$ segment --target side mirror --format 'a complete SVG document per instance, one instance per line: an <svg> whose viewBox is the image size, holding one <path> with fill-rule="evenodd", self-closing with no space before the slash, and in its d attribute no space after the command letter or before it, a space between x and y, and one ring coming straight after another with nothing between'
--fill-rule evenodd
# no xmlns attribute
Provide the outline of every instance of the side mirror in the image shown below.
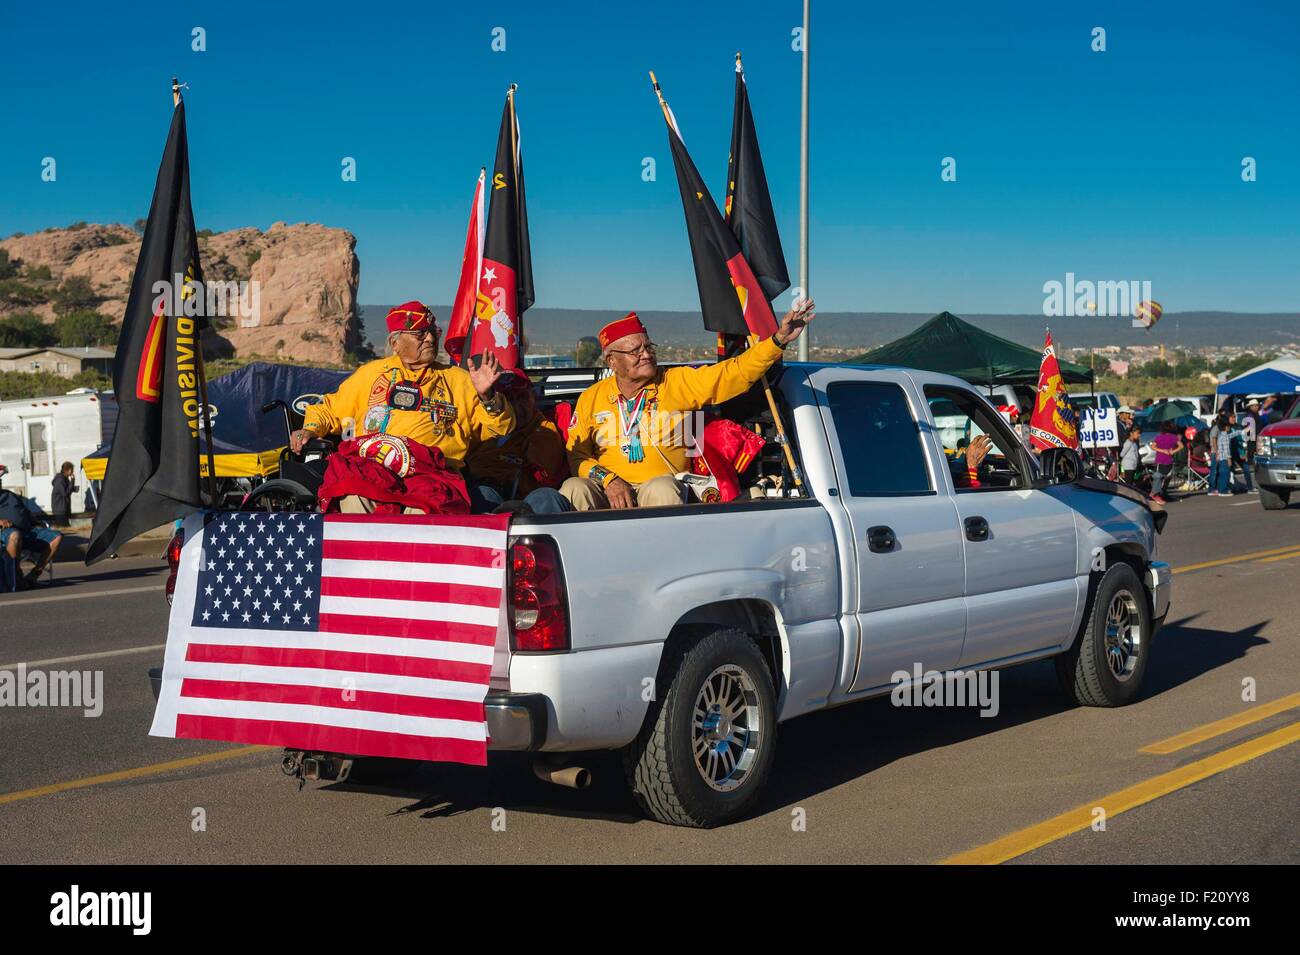
<svg viewBox="0 0 1300 955"><path fill-rule="evenodd" d="M1041 451L1040 458L1043 477L1049 485L1073 484L1083 473L1082 463L1077 451L1072 448L1048 448Z"/></svg>

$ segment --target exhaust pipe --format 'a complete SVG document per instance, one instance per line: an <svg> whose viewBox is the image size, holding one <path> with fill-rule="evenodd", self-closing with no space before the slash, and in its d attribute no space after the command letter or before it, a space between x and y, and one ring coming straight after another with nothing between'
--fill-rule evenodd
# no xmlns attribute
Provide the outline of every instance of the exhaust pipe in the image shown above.
<svg viewBox="0 0 1300 955"><path fill-rule="evenodd" d="M578 766L566 766L547 760L539 759L534 762L533 769L535 774L540 780L573 789L582 790L590 786L592 779L592 774L587 768Z"/></svg>

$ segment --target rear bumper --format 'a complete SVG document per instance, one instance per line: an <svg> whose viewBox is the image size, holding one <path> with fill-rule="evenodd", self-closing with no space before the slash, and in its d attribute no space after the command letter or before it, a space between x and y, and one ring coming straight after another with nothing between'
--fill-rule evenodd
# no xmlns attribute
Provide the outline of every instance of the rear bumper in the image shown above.
<svg viewBox="0 0 1300 955"><path fill-rule="evenodd" d="M1266 488L1285 491L1294 490L1300 490L1300 462L1266 460L1262 461L1257 460L1255 471L1256 484Z"/></svg>
<svg viewBox="0 0 1300 955"><path fill-rule="evenodd" d="M548 704L544 695L535 693L514 693L507 691L490 691L484 701L490 750L531 751L540 750L546 741ZM155 701L159 698L162 678L162 667L151 667L148 673Z"/></svg>
<svg viewBox="0 0 1300 955"><path fill-rule="evenodd" d="M1158 631L1168 613L1171 601L1172 591L1172 570L1167 563L1160 561L1152 561L1148 567L1146 584L1150 592L1154 625L1153 629Z"/></svg>
<svg viewBox="0 0 1300 955"><path fill-rule="evenodd" d="M507 691L491 691L485 699L485 708L490 750L523 751L540 750L546 741L548 707L546 698L542 694L532 693L514 693Z"/></svg>

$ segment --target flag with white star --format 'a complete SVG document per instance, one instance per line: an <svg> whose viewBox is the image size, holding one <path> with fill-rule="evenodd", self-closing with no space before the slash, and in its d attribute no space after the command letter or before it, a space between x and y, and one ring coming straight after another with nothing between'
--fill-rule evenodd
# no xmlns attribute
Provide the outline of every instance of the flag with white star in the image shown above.
<svg viewBox="0 0 1300 955"><path fill-rule="evenodd" d="M151 734L254 743L348 754L485 763L487 738L483 707L499 625L505 576L508 516L280 514L226 512L189 517L175 589L160 698Z"/></svg>

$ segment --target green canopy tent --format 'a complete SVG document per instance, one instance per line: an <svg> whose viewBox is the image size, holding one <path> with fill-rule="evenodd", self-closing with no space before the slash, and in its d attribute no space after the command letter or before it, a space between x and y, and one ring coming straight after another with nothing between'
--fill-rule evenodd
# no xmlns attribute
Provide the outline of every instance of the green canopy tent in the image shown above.
<svg viewBox="0 0 1300 955"><path fill-rule="evenodd" d="M1026 384L1037 386L1042 356L1041 351L1026 347L984 331L945 310L908 335L848 360L852 364L895 365L948 374L964 379L974 385ZM1085 366L1059 361L1064 382L1075 384L1090 383L1094 380L1091 370Z"/></svg>

